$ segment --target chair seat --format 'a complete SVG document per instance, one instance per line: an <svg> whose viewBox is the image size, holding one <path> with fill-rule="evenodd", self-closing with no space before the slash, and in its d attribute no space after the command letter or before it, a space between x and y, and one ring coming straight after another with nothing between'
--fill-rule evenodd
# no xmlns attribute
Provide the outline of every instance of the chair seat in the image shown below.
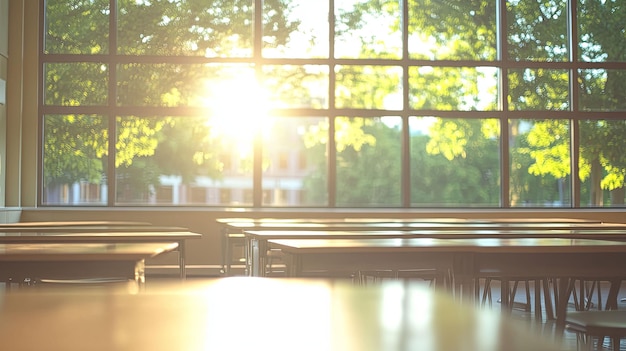
<svg viewBox="0 0 626 351"><path fill-rule="evenodd" d="M566 327L570 330L596 336L626 337L626 310L605 310L603 311L575 311L567 312L566 319Z"/></svg>

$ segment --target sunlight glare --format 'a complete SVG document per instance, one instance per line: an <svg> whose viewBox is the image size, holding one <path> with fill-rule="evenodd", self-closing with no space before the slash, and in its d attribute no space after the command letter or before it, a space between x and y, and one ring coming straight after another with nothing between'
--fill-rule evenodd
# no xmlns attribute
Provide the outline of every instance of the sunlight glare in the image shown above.
<svg viewBox="0 0 626 351"><path fill-rule="evenodd" d="M255 138L270 129L270 120L268 114L268 94L259 84L255 77L253 72L246 72L229 79L207 82L206 87L206 93L203 105L209 109L210 113L207 122L211 127L213 135L222 137L239 152L242 157L249 156Z"/></svg>

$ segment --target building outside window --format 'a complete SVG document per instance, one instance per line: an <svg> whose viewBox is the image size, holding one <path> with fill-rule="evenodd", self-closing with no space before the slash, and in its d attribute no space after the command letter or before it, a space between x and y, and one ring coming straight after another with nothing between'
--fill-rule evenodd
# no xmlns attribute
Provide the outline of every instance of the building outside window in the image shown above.
<svg viewBox="0 0 626 351"><path fill-rule="evenodd" d="M626 4L618 0L453 0L449 1L385 0L48 0L41 2L40 85L41 153L40 206L181 206L433 208L545 208L622 207L625 201L626 147Z"/></svg>

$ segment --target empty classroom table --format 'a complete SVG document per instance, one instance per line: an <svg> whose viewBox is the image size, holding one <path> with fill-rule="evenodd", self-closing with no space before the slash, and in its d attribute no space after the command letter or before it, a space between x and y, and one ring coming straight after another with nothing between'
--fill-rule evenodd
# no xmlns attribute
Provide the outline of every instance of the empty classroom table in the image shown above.
<svg viewBox="0 0 626 351"><path fill-rule="evenodd" d="M42 228L32 227L28 230L14 231L0 229L0 243L106 243L142 243L165 242L176 242L177 246L172 250L178 252L179 275L181 279L186 279L186 241L190 239L200 239L202 234L187 231L182 228L172 227L140 226L120 227L97 226L91 227L71 226L69 227L48 227Z"/></svg>
<svg viewBox="0 0 626 351"><path fill-rule="evenodd" d="M269 240L269 246L279 249L290 256L290 274L296 277L315 270L335 270L410 269L416 268L449 269L463 299L473 299L475 281L479 278L491 276L513 279L532 279L542 277L558 279L560 287L557 302L557 324L561 329L572 285L571 280L583 276L592 279L603 279L618 281L626 277L626 242L584 239L548 238L483 238L461 239L421 238L402 238L370 239L356 238L352 239L297 239ZM509 296L509 284L501 284L501 296ZM608 299L617 300L617 292L613 288ZM508 310L509 299L502 299L502 308Z"/></svg>
<svg viewBox="0 0 626 351"><path fill-rule="evenodd" d="M170 251L175 250L178 244L174 242L151 242L149 243L22 243L0 244L0 280L7 282L12 280L20 282L26 279L49 279L72 280L98 278L105 279L112 278L133 280L140 284L144 282L144 260Z"/></svg>
<svg viewBox="0 0 626 351"><path fill-rule="evenodd" d="M340 230L332 227L328 230L323 230L318 225L317 230L244 230L242 234L246 237L248 273L254 276L264 276L267 263L268 241L274 239L356 239L367 238L371 239L378 238L440 238L444 239L483 238L564 238L626 241L626 227L621 224L599 224L587 227L577 227L568 225L563 227L547 227L531 225L525 226L520 224L519 226L509 227L488 226L484 227L471 225L467 226L449 227L440 229L404 230L366 230L365 228L348 230ZM578 228L576 229L558 229L560 228Z"/></svg>
<svg viewBox="0 0 626 351"><path fill-rule="evenodd" d="M319 280L291 280L232 278L213 279L169 284L148 283L140 294L109 286L86 289L31 289L0 295L0 337L6 350L89 351L166 351L175 350L194 351L215 350L246 351L250 350L299 351L392 351L409 350L432 351L563 351L569 348L550 337L529 331L527 325L492 311L461 306L447 296L431 291L422 285L390 283L370 288ZM241 300L254 301L245 305Z"/></svg>

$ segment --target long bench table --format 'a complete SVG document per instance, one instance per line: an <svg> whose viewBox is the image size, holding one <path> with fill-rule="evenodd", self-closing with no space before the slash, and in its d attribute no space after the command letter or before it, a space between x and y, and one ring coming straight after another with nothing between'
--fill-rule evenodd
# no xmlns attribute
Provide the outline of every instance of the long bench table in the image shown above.
<svg viewBox="0 0 626 351"><path fill-rule="evenodd" d="M337 239L297 239L269 240L270 246L281 250L290 256L290 277L302 276L308 271L323 270L402 269L429 268L440 270L450 270L463 300L473 299L475 281L480 277L491 276L522 279L539 277L554 278L559 281L559 295L556 308L557 326L563 328L565 314L574 278L587 277L617 281L626 277L626 242L583 239L549 238L483 238L461 239L421 238L398 238L376 239L371 238ZM509 296L509 286L506 282L501 285L501 296ZM617 291L612 289L608 299L617 300ZM502 309L509 310L508 299L502 299Z"/></svg>
<svg viewBox="0 0 626 351"><path fill-rule="evenodd" d="M173 227L163 227L147 225L127 226L110 226L106 225L88 226L75 225L77 226L56 226L17 228L13 230L5 228L0 228L0 244L17 243L101 243L109 244L116 243L143 243L166 242L174 242L178 244L173 251L178 251L179 275L181 279L186 279L186 241L190 239L199 239L203 236L198 233L188 231L183 228Z"/></svg>
<svg viewBox="0 0 626 351"><path fill-rule="evenodd" d="M349 224L345 226L326 224L328 225L315 224L310 226L305 223L294 223L292 227L265 227L261 230L243 230L242 234L245 240L246 260L249 275L262 276L266 274L264 270L267 264L268 240L275 239L332 239L373 238L388 238L392 237L405 238L415 237L442 238L502 238L506 237L511 238L529 237L534 238L566 238L615 240L619 241L626 240L626 225L619 223L580 224L566 223L560 224L548 223L544 224L540 223L533 224L523 223L506 223L502 224L494 223L458 225L442 225L435 223L431 226L425 224L422 229L402 230L375 230L381 228L376 226Z"/></svg>
<svg viewBox="0 0 626 351"><path fill-rule="evenodd" d="M132 280L139 284L143 284L145 280L144 269L144 260L176 249L178 245L176 242L110 243L83 243L70 242L66 243L6 243L0 244L0 280L10 283L12 280L21 282L27 279L37 280L44 279L76 280L97 278L102 279L108 279L112 278Z"/></svg>

